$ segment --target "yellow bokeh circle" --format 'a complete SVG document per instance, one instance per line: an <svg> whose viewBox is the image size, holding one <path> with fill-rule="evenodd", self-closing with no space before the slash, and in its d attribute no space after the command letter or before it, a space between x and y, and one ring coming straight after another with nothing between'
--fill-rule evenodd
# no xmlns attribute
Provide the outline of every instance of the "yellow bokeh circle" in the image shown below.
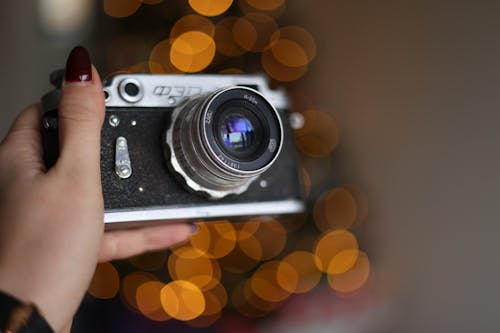
<svg viewBox="0 0 500 333"><path fill-rule="evenodd" d="M281 263L277 261L270 261L263 264L259 267L251 278L250 282L251 284L251 288L256 295L262 299L271 302L280 302L290 296L291 292L280 286L277 279L278 270ZM282 269L282 273L286 275L286 289L294 289L298 282L298 276L294 272L293 268L287 265L286 269Z"/></svg>
<svg viewBox="0 0 500 333"><path fill-rule="evenodd" d="M155 321L164 321L170 319L170 315L169 317L162 308L160 300L160 292L165 284L159 281L149 281L142 284L137 288L136 295L136 300L138 308L142 314L151 319ZM171 301L175 303L175 300Z"/></svg>
<svg viewBox="0 0 500 333"><path fill-rule="evenodd" d="M152 281L156 281L158 280L153 274L139 271L128 274L122 280L120 293L122 297L126 304L128 304L133 309L138 310L138 307L136 299L136 295L138 287L147 282Z"/></svg>
<svg viewBox="0 0 500 333"><path fill-rule="evenodd" d="M312 253L305 251L295 251L286 256L279 265L277 273L277 281L282 288L292 293L305 293L311 290L319 283L321 276L321 272L317 268L319 259ZM295 283L290 283L294 280L298 281ZM292 278L289 277L293 274Z"/></svg>
<svg viewBox="0 0 500 333"><path fill-rule="evenodd" d="M176 280L169 283L162 288L160 295L161 304L168 315L176 319L185 321L194 319L202 314L205 309L205 299L203 294L199 287L189 281L181 280Z"/></svg>
<svg viewBox="0 0 500 333"><path fill-rule="evenodd" d="M104 0L103 3L104 12L109 16L117 18L122 18L130 16L136 12L140 7L143 1L139 0Z"/></svg>
<svg viewBox="0 0 500 333"><path fill-rule="evenodd" d="M317 243L315 247L315 254L318 258L317 265L320 270L327 273L332 270L334 270L339 273L343 270L345 271L351 268L355 263L357 259L358 242L353 234L345 230L334 230L322 236ZM335 262L337 264L330 265L332 261L337 255L346 250L351 250L348 252L343 252L348 255L342 255L342 260L337 259ZM341 267L335 266L341 263ZM351 254L357 254L354 256Z"/></svg>
<svg viewBox="0 0 500 333"><path fill-rule="evenodd" d="M202 252L211 258L220 258L225 256L233 250L236 244L237 235L232 223L225 221L219 221L221 222L198 223L199 229L196 233L191 236L190 243L192 247Z"/></svg>
<svg viewBox="0 0 500 333"><path fill-rule="evenodd" d="M337 187L322 194L316 202L313 209L314 222L319 229L324 232L334 229L348 229L355 223L357 215L357 210L356 201L352 195L351 192L342 187Z"/></svg>
<svg viewBox="0 0 500 333"><path fill-rule="evenodd" d="M204 33L210 36L210 37L214 37L215 31L215 26L211 20L205 17L195 14L191 14L182 17L174 23L170 31L170 39L174 40L183 34L190 31L199 31Z"/></svg>
<svg viewBox="0 0 500 333"><path fill-rule="evenodd" d="M211 259L201 252L191 247L182 247L171 254L168 260L168 268L171 278L176 279L189 281L203 289L209 289L215 286L219 281L221 277L221 271L218 262Z"/></svg>
<svg viewBox="0 0 500 333"><path fill-rule="evenodd" d="M119 289L120 282L118 273L115 267L111 263L105 262L107 263L101 263L97 265L94 275L88 289L88 293L92 295L93 297L101 299L109 299L115 297Z"/></svg>
<svg viewBox="0 0 500 333"><path fill-rule="evenodd" d="M276 9L281 6L285 3L285 0L245 0L248 4L256 9L264 11L271 11Z"/></svg>
<svg viewBox="0 0 500 333"><path fill-rule="evenodd" d="M202 15L207 16L216 16L220 15L226 11L232 4L233 0L189 0L189 3L192 9Z"/></svg>
<svg viewBox="0 0 500 333"><path fill-rule="evenodd" d="M212 37L203 32L197 31L187 31L173 41L170 51L170 61L179 70L190 73L198 72L204 69L210 64L214 57L215 53L215 43Z"/></svg>
<svg viewBox="0 0 500 333"><path fill-rule="evenodd" d="M369 278L370 274L370 264L367 254L359 250L359 254L355 263L349 270L341 274L328 274L328 282L331 288L336 291L342 293L352 293L363 287L367 282ZM333 269L328 269L333 271Z"/></svg>

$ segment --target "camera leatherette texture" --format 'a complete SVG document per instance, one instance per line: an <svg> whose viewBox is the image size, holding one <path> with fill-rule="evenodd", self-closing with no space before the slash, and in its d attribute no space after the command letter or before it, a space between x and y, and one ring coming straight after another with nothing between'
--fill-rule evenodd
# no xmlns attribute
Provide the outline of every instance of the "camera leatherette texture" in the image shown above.
<svg viewBox="0 0 500 333"><path fill-rule="evenodd" d="M210 205L272 201L291 199L301 200L302 188L299 181L295 149L293 143L293 131L289 128L287 119L283 119L285 139L283 149L275 164L255 181L246 192L240 195L232 195L219 200L210 200L199 194L190 192L184 187L179 178L170 169L165 158L166 148L163 141L165 131L170 122L171 110L167 108L162 109L128 108L108 108L104 125L102 130L101 167L103 191L106 210L123 210L165 207L182 207L211 204ZM127 179L120 179L114 171L115 141L120 136L127 138L130 157L133 171L131 177ZM108 120L111 115L119 116L120 122L115 128L108 124ZM259 187L259 180L265 180L267 184L266 188ZM282 118L287 116L281 111Z"/></svg>

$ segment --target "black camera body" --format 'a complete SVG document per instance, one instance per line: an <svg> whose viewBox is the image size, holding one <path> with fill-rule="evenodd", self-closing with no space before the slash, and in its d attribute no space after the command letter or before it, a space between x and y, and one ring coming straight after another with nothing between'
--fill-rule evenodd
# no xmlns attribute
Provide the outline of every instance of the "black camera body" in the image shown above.
<svg viewBox="0 0 500 333"><path fill-rule="evenodd" d="M295 150L293 131L291 127L288 99L284 92L270 89L265 78L258 75L177 75L121 74L112 77L104 82L106 101L106 113L101 135L101 170L106 228L129 227L155 221L193 221L249 218L253 216L295 214L304 212L303 188ZM57 117L60 89L56 89L42 98L44 152L45 162L49 168L57 161L59 151Z"/></svg>

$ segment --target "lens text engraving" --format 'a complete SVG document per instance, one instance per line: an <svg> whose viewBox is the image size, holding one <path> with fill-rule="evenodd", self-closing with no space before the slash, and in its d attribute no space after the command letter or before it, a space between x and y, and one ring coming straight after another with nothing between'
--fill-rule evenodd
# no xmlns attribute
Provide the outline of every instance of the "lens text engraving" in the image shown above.
<svg viewBox="0 0 500 333"><path fill-rule="evenodd" d="M236 169L240 169L240 164L235 162L231 161L221 154L218 155L218 156L221 161L230 167Z"/></svg>
<svg viewBox="0 0 500 333"><path fill-rule="evenodd" d="M247 94L243 94L243 98L248 101L256 105L258 105L258 103L257 99L253 96Z"/></svg>

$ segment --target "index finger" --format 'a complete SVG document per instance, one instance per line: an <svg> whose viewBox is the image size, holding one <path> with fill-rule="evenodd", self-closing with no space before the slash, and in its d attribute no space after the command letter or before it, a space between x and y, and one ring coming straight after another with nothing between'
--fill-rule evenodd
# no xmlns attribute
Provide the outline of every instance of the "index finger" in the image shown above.
<svg viewBox="0 0 500 333"><path fill-rule="evenodd" d="M99 257L99 262L126 258L146 252L163 249L170 247L188 240L193 231L192 225L184 224L172 224L146 227L137 229L114 231L105 232L101 245Z"/></svg>

